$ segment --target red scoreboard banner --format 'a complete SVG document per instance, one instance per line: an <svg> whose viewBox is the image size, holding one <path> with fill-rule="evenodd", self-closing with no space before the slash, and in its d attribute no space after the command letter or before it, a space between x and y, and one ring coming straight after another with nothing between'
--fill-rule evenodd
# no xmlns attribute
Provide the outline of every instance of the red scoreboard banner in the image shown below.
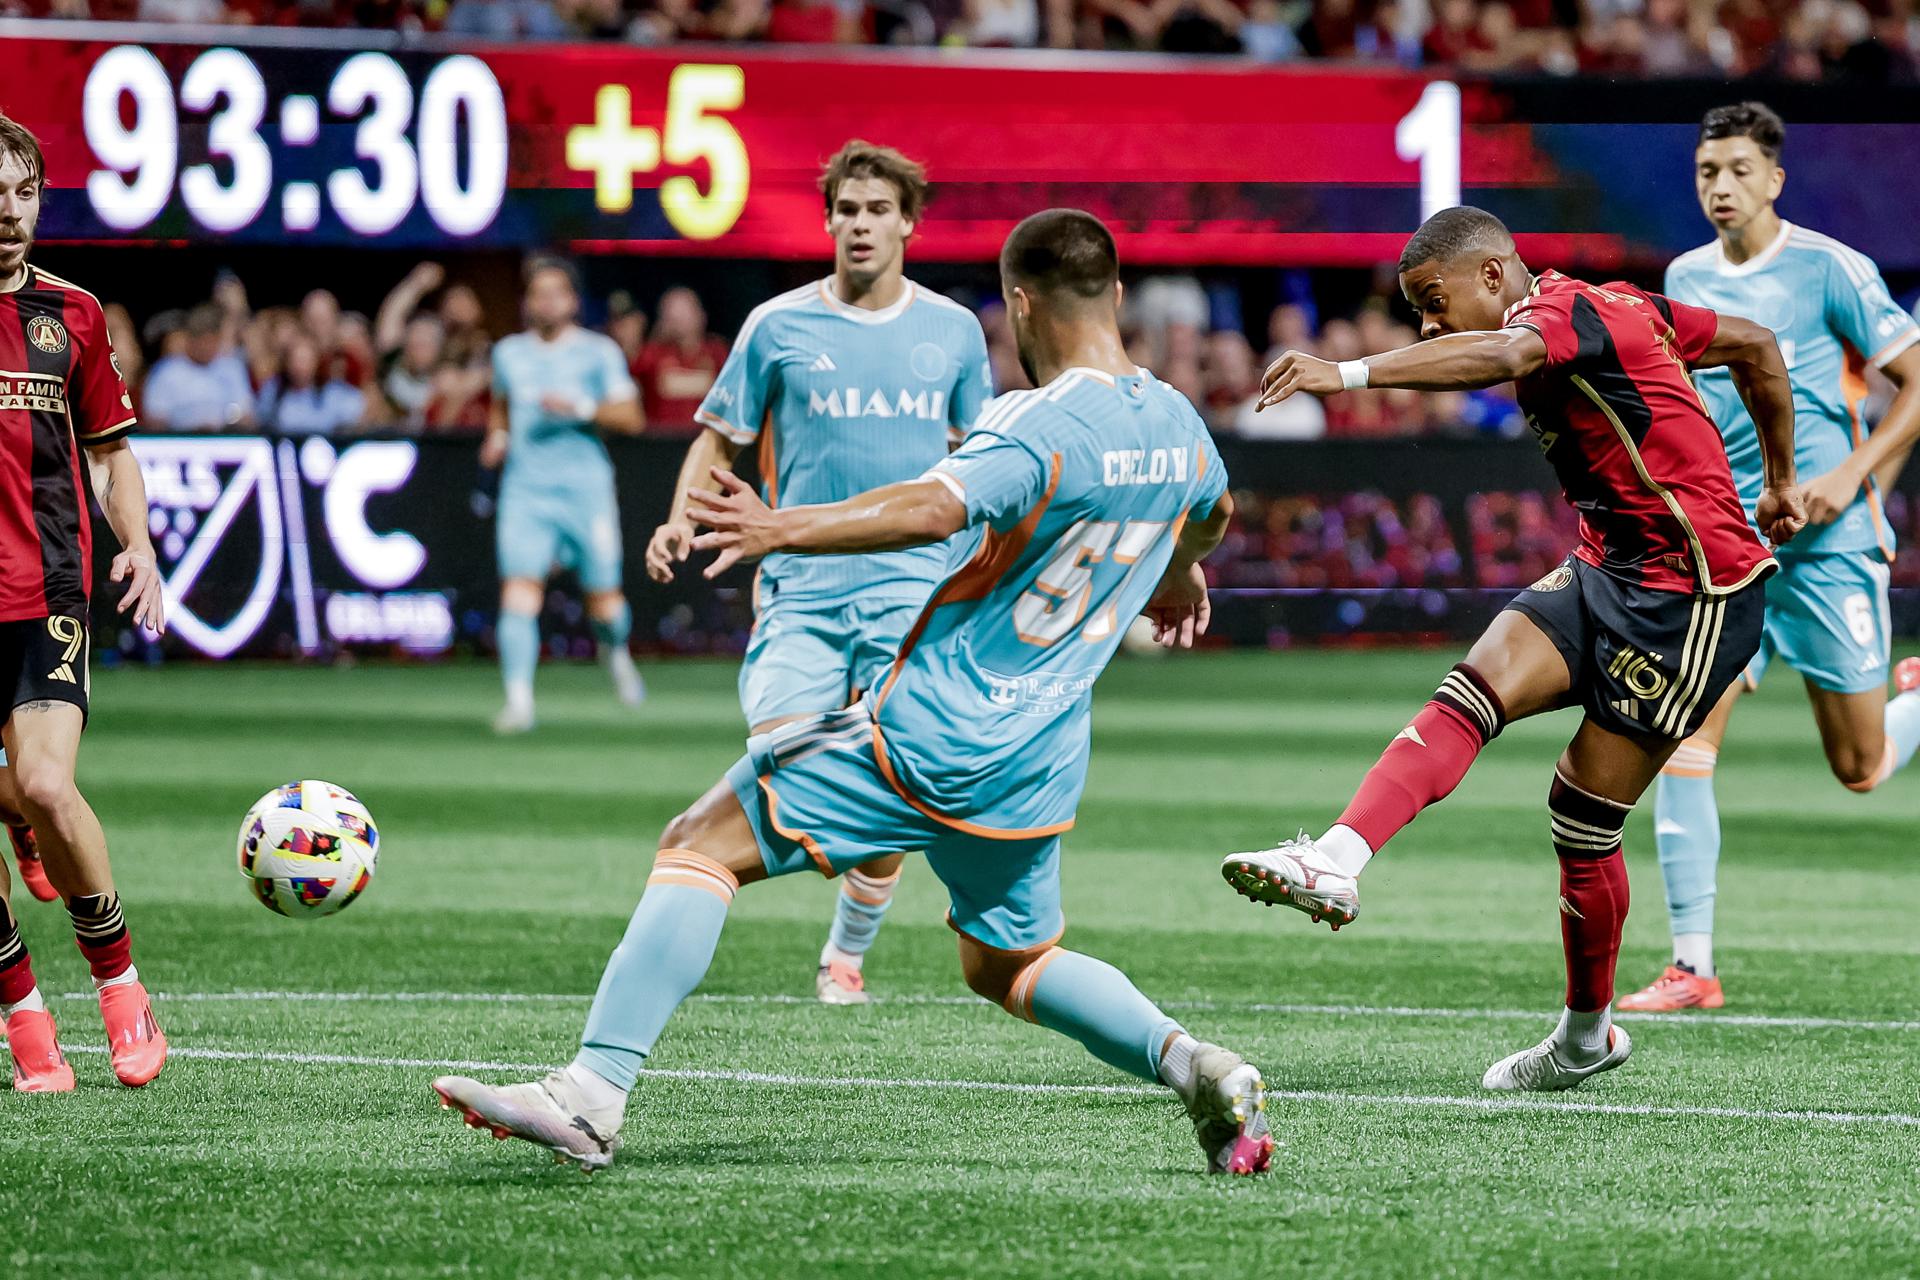
<svg viewBox="0 0 1920 1280"><path fill-rule="evenodd" d="M852 136L893 144L926 163L937 187L916 257L988 261L1019 217L1055 203L1085 207L1109 219L1132 263L1367 265L1392 260L1424 212L1466 199L1501 214L1542 261L1599 270L1627 261L1648 267L1711 237L1692 197L1691 156L1698 113L1731 93L1721 84L1648 84L1602 102L1563 84L1435 80L1401 69L1263 65L1229 59L1005 52L473 44L368 33L242 31L220 46L177 28L0 19L0 105L46 141L54 187L42 234L54 240L361 244L441 250L457 246L816 259L826 250L814 180L822 160ZM1777 88L1795 94L1785 213L1858 247L1888 268L1920 268L1920 246L1858 174L1905 172L1920 161L1920 96L1890 89L1878 97Z"/></svg>
<svg viewBox="0 0 1920 1280"><path fill-rule="evenodd" d="M1460 201L1463 186L1541 181L1524 142L1493 120L1486 93L1393 70L1301 71L1211 60L875 53L793 54L700 47L393 45L371 48L291 33L253 35L229 45L181 44L166 28L0 22L0 108L35 129L47 147L51 187L42 237L65 241L355 243L399 247L566 247L581 251L814 259L826 248L816 178L822 159L856 135L896 146L928 165L936 190L916 256L950 260L991 260L1014 221L1049 204L1084 206L1112 222L1130 262L1367 264L1392 259L1424 210ZM1622 244L1604 237L1553 237L1560 253L1593 262L1619 256Z"/></svg>

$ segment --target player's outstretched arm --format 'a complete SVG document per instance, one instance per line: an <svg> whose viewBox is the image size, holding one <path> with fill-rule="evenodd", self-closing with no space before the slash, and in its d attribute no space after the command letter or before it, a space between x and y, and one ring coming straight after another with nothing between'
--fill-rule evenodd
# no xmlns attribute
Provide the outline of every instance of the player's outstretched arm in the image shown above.
<svg viewBox="0 0 1920 1280"><path fill-rule="evenodd" d="M1493 331L1450 334L1363 359L1336 363L1295 351L1287 351L1265 371L1259 409L1301 392L1323 397L1365 387L1434 391L1482 389L1529 375L1543 366L1548 356L1545 340L1531 328L1515 327Z"/></svg>
<svg viewBox="0 0 1920 1280"><path fill-rule="evenodd" d="M130 610L134 622L160 634L165 632L165 609L161 579L150 539L148 505L138 460L125 438L88 449L89 475L96 497L122 549L111 564L109 576L113 582L127 581L127 589L117 608L124 614Z"/></svg>
<svg viewBox="0 0 1920 1280"><path fill-rule="evenodd" d="M1181 530L1172 558L1144 612L1154 626L1154 641L1166 647L1192 648L1196 637L1205 633L1210 621L1210 605L1205 577L1200 565L1225 537L1234 508L1231 493L1223 493L1211 512L1203 518L1187 520Z"/></svg>
<svg viewBox="0 0 1920 1280"><path fill-rule="evenodd" d="M1824 475L1808 480L1803 490L1809 522L1826 525L1844 514L1854 501L1862 484L1869 478L1877 480L1883 492L1896 481L1920 434L1920 344L1915 344L1893 358L1881 369L1897 389L1878 425L1839 467Z"/></svg>
<svg viewBox="0 0 1920 1280"><path fill-rule="evenodd" d="M1796 483L1792 392L1787 368L1773 333L1764 326L1740 317L1721 314L1712 339L1695 367L1726 367L1757 428L1764 466L1764 490L1756 511L1756 524L1775 546L1784 545L1807 524L1806 509Z"/></svg>
<svg viewBox="0 0 1920 1280"><path fill-rule="evenodd" d="M688 514L689 491L706 483L708 477L716 471L730 471L742 447L711 427L703 430L690 447L676 478L674 496L667 518L653 533L645 552L646 573L654 582L665 584L672 580L675 565L685 560L693 548L695 531Z"/></svg>
<svg viewBox="0 0 1920 1280"><path fill-rule="evenodd" d="M968 525L967 506L941 481L924 477L877 488L840 502L769 509L751 486L729 471L715 466L710 473L717 490L691 489L688 517L710 530L694 539L693 548L720 553L704 574L712 579L741 560L778 552L829 554L874 552L937 543Z"/></svg>

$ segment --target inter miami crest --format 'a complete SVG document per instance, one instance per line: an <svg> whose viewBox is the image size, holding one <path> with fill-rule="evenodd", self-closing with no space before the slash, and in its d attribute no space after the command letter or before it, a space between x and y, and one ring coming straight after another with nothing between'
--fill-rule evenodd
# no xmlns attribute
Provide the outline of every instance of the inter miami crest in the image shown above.
<svg viewBox="0 0 1920 1280"><path fill-rule="evenodd" d="M66 351L69 343L68 334L61 322L49 316L33 316L26 325L26 337L35 348L49 355L57 355Z"/></svg>

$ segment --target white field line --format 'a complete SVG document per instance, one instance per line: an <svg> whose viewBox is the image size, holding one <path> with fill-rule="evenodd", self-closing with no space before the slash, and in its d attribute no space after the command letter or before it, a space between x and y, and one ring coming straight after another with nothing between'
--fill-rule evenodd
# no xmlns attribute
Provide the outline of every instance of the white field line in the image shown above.
<svg viewBox="0 0 1920 1280"><path fill-rule="evenodd" d="M1267 1097L1275 1100L1388 1107L1441 1108L1494 1112L1511 1111L1615 1115L1658 1118L1697 1118L1758 1122L1884 1126L1920 1129L1920 1116L1906 1114L1619 1104L1521 1097L1385 1094L1308 1090L1269 1090ZM1167 1089L1148 1086L1032 1083L942 1079L809 1076L741 1071L643 1069L641 1077L664 1080L737 1083L811 1088L935 1090L1040 1095L1168 1097ZM436 1059L172 1047L169 1056L203 1060L543 1074L548 1065L477 1060ZM106 1053L105 1046L68 1046L68 1053Z"/></svg>
<svg viewBox="0 0 1920 1280"><path fill-rule="evenodd" d="M289 991L153 992L154 999L171 1003L220 1003L224 1002L572 1004L588 1004L591 994L550 993ZM1544 1021L1552 1016L1549 1010L1174 1000L1161 1002L1163 1008L1185 1012L1258 1013L1310 1016ZM1879 1020L1799 1016L1677 1012L1673 1013L1615 1013L1617 1021L1659 1024L1801 1029L1832 1029L1891 1032L1920 1032L1920 1020ZM812 1006L818 1002L810 996L771 993L763 994L694 994L688 1003ZM875 1005L912 1006L985 1006L985 1002L974 996L903 995L872 998ZM65 993L61 999L94 1002L94 993Z"/></svg>

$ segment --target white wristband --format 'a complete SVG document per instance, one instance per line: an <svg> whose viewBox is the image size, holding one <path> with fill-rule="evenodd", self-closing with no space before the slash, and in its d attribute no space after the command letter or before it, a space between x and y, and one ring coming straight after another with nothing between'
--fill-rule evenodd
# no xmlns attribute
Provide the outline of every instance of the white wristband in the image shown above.
<svg viewBox="0 0 1920 1280"><path fill-rule="evenodd" d="M575 408L576 414L582 421L591 422L596 418L599 404L592 396L583 394L576 403Z"/></svg>
<svg viewBox="0 0 1920 1280"><path fill-rule="evenodd" d="M1344 390L1355 390L1367 387L1369 374L1368 366L1363 358L1338 362L1337 366Z"/></svg>

